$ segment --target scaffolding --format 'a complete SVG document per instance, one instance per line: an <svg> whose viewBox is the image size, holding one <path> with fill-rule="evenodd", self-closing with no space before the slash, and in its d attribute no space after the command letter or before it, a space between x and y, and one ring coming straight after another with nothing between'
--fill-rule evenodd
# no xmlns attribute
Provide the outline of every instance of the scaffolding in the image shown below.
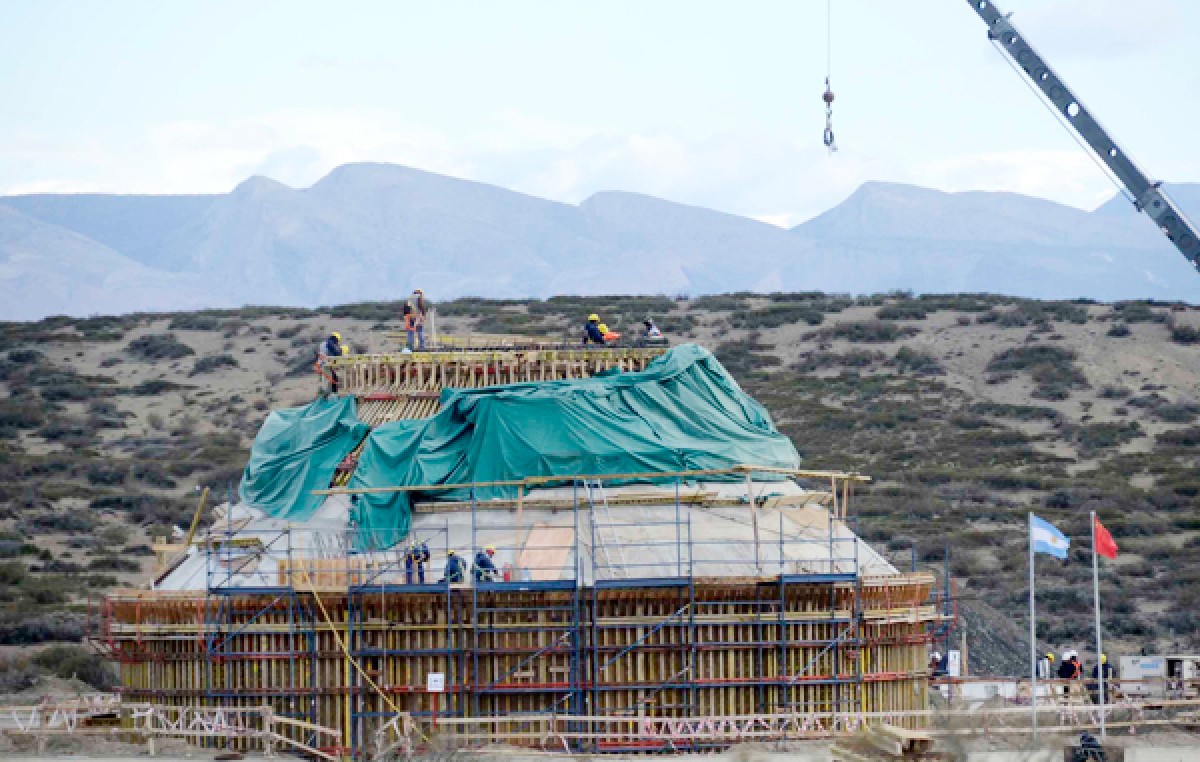
<svg viewBox="0 0 1200 762"><path fill-rule="evenodd" d="M828 480L829 492L812 494L824 510L826 528L808 537L785 528L784 506L747 466L745 497L700 498L684 472L660 480L658 499L628 506L634 498L602 487L616 477L586 476L558 480L554 500L538 499L521 489L517 501L463 504L429 504L409 537L439 559L454 547L494 545L502 565L495 577L448 584L435 569L406 565L407 547L364 549L354 545L355 532L291 526L257 529L228 522L199 541L205 582L195 591L122 591L107 597L95 640L119 661L126 698L175 706L246 708L267 705L279 716L300 722L287 728L297 741L320 748L316 726L341 730L344 746L322 751L362 757L380 730L401 711L431 732L469 744L479 739L448 720L498 717L556 718L566 723L565 748L583 752L706 748L701 741L606 736L605 728L620 718L730 717L760 714L832 715L924 709L927 705L926 645L945 617L931 575L923 573L864 574L861 542L847 527L850 490L846 475L809 474L804 478ZM731 558L728 532L754 538L742 554ZM430 689L430 675L442 675L444 690ZM537 520L552 513L557 524Z"/></svg>

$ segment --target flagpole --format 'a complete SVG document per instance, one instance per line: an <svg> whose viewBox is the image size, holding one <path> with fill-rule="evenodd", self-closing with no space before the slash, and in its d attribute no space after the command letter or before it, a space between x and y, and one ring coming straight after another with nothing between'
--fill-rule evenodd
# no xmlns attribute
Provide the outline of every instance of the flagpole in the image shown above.
<svg viewBox="0 0 1200 762"><path fill-rule="evenodd" d="M1029 616L1030 638L1032 730L1034 740L1036 741L1037 733L1037 661L1036 638L1036 620L1034 575L1033 513L1029 511L1028 516L1029 567Z"/></svg>
<svg viewBox="0 0 1200 762"><path fill-rule="evenodd" d="M1100 606L1098 588L1098 562L1096 550L1096 514L1092 510L1091 515L1092 562L1094 605L1094 616L1096 651L1096 668L1098 675L1100 714L1100 723L1101 741L1106 740L1106 730L1105 709L1107 704L1106 693L1104 664L1101 663L1103 653L1100 620Z"/></svg>

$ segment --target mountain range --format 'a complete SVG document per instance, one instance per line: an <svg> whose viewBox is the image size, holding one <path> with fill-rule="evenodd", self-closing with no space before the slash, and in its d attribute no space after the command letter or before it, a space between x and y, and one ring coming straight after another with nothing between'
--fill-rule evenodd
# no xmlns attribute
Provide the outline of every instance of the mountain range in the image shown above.
<svg viewBox="0 0 1200 762"><path fill-rule="evenodd" d="M54 314L83 315L265 304L310 306L399 298L418 285L437 300L461 296L542 297L558 294L632 293L699 294L737 291L812 290L860 293L906 290L922 293L989 292L1040 298L1155 299L1200 302L1200 276L1147 220L1120 196L1091 212L1020 194L991 192L948 193L909 185L867 182L836 207L790 230L734 215L627 192L599 192L577 205L549 201L489 185L383 163L340 166L310 188L296 189L263 177L251 177L227 194L160 196L49 194L0 197L0 286L6 295L0 319L35 319ZM1200 218L1200 183L1168 186L1179 206Z"/></svg>

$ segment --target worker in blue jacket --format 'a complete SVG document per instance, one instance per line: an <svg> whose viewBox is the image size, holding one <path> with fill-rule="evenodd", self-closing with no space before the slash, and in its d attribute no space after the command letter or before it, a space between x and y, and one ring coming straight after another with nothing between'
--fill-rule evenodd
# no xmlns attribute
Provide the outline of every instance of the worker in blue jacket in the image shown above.
<svg viewBox="0 0 1200 762"><path fill-rule="evenodd" d="M488 546L482 551L477 552L475 559L473 570L475 581L495 581L497 577L497 570L492 558L496 552L494 546Z"/></svg>
<svg viewBox="0 0 1200 762"><path fill-rule="evenodd" d="M583 339L583 344L593 343L599 345L605 345L606 341L600 327L599 315L593 313L588 316Z"/></svg>
<svg viewBox="0 0 1200 762"><path fill-rule="evenodd" d="M447 551L447 559L445 567L445 574L444 579L440 582L456 584L464 581L466 570L466 565L462 558L458 556L456 552L452 549Z"/></svg>
<svg viewBox="0 0 1200 762"><path fill-rule="evenodd" d="M409 546L405 555L405 574L406 584L414 584L414 572L418 584L425 584L425 564L430 560L431 554L425 541L418 542L414 541Z"/></svg>

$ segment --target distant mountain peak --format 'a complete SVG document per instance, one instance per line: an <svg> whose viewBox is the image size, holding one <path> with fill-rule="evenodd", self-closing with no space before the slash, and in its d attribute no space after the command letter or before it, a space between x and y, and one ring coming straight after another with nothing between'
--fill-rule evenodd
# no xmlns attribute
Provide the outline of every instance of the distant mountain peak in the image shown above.
<svg viewBox="0 0 1200 762"><path fill-rule="evenodd" d="M259 175L254 175L239 183L229 195L242 197L254 195L272 194L282 191L294 191L295 189L271 178Z"/></svg>

